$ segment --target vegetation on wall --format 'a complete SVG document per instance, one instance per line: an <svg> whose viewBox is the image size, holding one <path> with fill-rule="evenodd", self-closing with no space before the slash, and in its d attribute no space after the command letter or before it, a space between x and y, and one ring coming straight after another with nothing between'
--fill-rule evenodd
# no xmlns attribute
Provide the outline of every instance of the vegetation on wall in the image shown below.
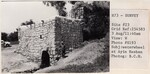
<svg viewBox="0 0 150 74"><path fill-rule="evenodd" d="M105 1L101 2L102 1L94 1L90 3L81 1L69 1L70 3L74 5L74 9L72 10L76 11L78 8L83 7L84 7L84 10L83 19L85 23L85 25L83 25L83 37L84 41L96 39L99 39L105 37L106 33L109 32L109 2ZM56 8L57 9L60 16L65 16L68 14L65 11L66 8L64 7L66 3L65 1L43 1L44 4L48 6L50 6L50 5Z"/></svg>

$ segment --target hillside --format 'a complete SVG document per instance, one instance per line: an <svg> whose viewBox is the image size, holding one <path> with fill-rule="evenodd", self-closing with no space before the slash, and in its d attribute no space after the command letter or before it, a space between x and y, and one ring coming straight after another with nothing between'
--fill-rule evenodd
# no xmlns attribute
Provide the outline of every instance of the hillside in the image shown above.
<svg viewBox="0 0 150 74"><path fill-rule="evenodd" d="M40 73L47 73L51 72L53 73L58 72L56 73L63 72L82 72L80 73L89 72L105 72L109 71L109 44L108 39L109 41L108 37L109 38L107 34L107 37L104 38L100 40L95 40L87 42L82 43L86 46L76 49L70 53L69 52L68 57L60 60L58 62L55 66L51 66L47 68L38 70L38 71L35 72Z"/></svg>

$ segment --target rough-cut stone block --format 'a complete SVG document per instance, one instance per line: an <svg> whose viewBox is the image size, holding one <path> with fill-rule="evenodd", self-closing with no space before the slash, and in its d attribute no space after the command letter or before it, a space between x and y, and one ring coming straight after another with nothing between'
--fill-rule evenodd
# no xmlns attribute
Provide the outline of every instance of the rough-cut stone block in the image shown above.
<svg viewBox="0 0 150 74"><path fill-rule="evenodd" d="M19 36L19 42L20 40L18 52L21 52L22 55L26 56L30 59L35 61L39 61L41 58L42 51L49 47L49 50L50 56L55 56L56 53L55 50L60 47L60 42L63 41L65 45L66 49L66 50L70 48L76 48L80 45L83 40L82 33L82 27L83 23L82 20L74 20L61 17L56 17L55 19L50 21L46 21L43 25L42 27L42 24L36 24L34 28L23 31L20 30L18 34ZM54 59L53 57L52 59Z"/></svg>

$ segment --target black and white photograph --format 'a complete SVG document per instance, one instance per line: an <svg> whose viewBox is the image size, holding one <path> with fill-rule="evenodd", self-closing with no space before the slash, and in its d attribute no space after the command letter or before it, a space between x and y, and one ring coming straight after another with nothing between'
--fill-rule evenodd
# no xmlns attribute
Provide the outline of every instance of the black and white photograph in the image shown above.
<svg viewBox="0 0 150 74"><path fill-rule="evenodd" d="M2 0L1 5L1 62L1 72L4 73L101 73L110 72L109 45L109 41L110 15L110 1L86 1L82 0L78 1L50 1L26 0L28 1L22 0Z"/></svg>

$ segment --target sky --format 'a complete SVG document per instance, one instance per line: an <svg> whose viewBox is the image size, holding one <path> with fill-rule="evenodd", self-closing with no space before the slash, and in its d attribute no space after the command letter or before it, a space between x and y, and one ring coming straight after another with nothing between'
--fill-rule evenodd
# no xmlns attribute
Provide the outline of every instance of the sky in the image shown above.
<svg viewBox="0 0 150 74"><path fill-rule="evenodd" d="M49 7L45 5L41 2L2 2L1 5L1 32L5 32L7 33L14 32L16 29L17 28L19 27L21 23L27 21L31 19L33 19L33 21L38 22L40 22L40 20L48 20L53 17L57 15L58 14L57 10L53 7Z"/></svg>
<svg viewBox="0 0 150 74"><path fill-rule="evenodd" d="M32 0L34 2L32 2L29 0L27 0L31 2L21 2L21 1L25 1L23 0L19 0L20 2L13 2L14 1L12 0L5 0L8 1L12 1L12 2L2 2L1 5L1 32L11 33L12 32L16 31L16 27L17 29L21 24L22 23L26 21L29 21L31 19L36 23L42 21L40 20L44 20L45 21L51 19L49 18L53 18L58 15L58 14L57 10L53 7L44 5L42 1ZM67 4L65 5L66 9L67 7L66 12L69 12L71 10L72 6L71 4L67 2ZM15 1L17 1L17 0L13 0Z"/></svg>

